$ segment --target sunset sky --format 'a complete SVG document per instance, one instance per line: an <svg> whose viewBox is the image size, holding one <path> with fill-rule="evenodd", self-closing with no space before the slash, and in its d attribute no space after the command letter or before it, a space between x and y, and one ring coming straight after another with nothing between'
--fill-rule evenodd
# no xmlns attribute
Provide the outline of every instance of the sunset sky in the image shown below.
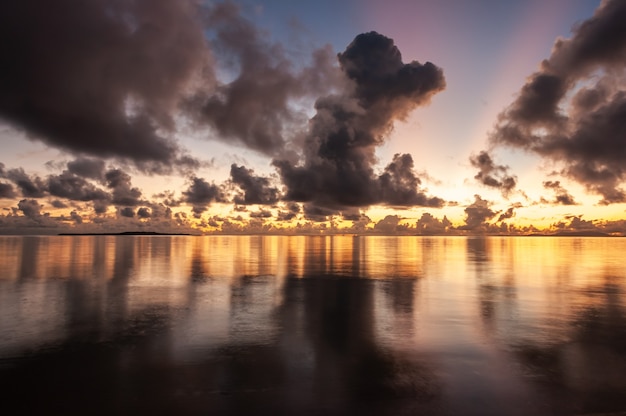
<svg viewBox="0 0 626 416"><path fill-rule="evenodd" d="M578 232L626 233L626 1L561 0L538 1L455 0L433 1L367 0L299 2L250 0L227 2L184 0L60 0L53 2L9 0L0 17L0 234L142 231L210 233L516 234Z"/></svg>

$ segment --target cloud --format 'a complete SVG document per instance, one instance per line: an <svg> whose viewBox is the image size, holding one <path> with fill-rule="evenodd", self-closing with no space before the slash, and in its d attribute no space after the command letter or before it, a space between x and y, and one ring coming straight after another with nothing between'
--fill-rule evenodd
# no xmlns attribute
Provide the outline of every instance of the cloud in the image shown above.
<svg viewBox="0 0 626 416"><path fill-rule="evenodd" d="M401 225L400 222L401 218L396 215L387 215L382 219L375 224L373 230L378 233L387 234L397 234L408 227L405 225Z"/></svg>
<svg viewBox="0 0 626 416"><path fill-rule="evenodd" d="M433 197L429 197L418 190L421 183L414 170L414 163L411 154L395 154L391 163L386 166L383 173L378 178L378 182L380 186L381 192L380 198L385 204L398 207L407 207L416 205L430 207L442 207L444 202L441 198Z"/></svg>
<svg viewBox="0 0 626 416"><path fill-rule="evenodd" d="M17 195L12 185L7 183L0 183L0 198L6 198L8 199L16 197Z"/></svg>
<svg viewBox="0 0 626 416"><path fill-rule="evenodd" d="M92 202L96 213L105 213L109 205L124 206L136 206L146 202L142 197L141 191L136 187L132 186L130 175L120 169L114 168L100 174L100 161L94 160L79 159L80 163L68 162L68 169L59 174L52 174L43 179L35 175L29 175L22 168L10 169L4 172L4 177L16 184L25 198L40 198L46 195L72 201ZM104 183L108 191L95 185L92 180L87 178L92 178ZM66 203L57 200L53 205L58 208L66 207Z"/></svg>
<svg viewBox="0 0 626 416"><path fill-rule="evenodd" d="M515 216L514 207L509 207L508 209L499 216L496 222L501 222L507 219L509 219Z"/></svg>
<svg viewBox="0 0 626 416"><path fill-rule="evenodd" d="M260 210L258 211L249 213L251 219L252 218L270 218L273 216L270 210Z"/></svg>
<svg viewBox="0 0 626 416"><path fill-rule="evenodd" d="M471 204L467 206L464 210L466 216L465 221L465 225L458 227L462 230L481 231L487 231L489 228L488 220L494 218L497 213L492 210L490 202L481 198L479 195L475 195L475 201Z"/></svg>
<svg viewBox="0 0 626 416"><path fill-rule="evenodd" d="M205 212L210 204L214 202L226 202L223 190L222 188L214 184L210 184L202 178L196 177L195 176L190 179L190 183L188 189L183 192L183 201L192 205L194 214L198 219L204 211Z"/></svg>
<svg viewBox="0 0 626 416"><path fill-rule="evenodd" d="M132 187L131 178L127 173L119 169L111 169L105 173L105 178L107 187L112 190L112 197L111 202L115 205L132 206L136 206L145 202L141 199L142 193L138 188Z"/></svg>
<svg viewBox="0 0 626 416"><path fill-rule="evenodd" d="M207 24L211 28L213 49L222 62L230 63L227 68L234 77L232 81L218 83L215 89L199 92L188 100L186 107L199 125L210 125L217 133L217 137L228 142L240 144L265 154L273 156L285 150L291 126L300 125L303 117L292 107L292 101L313 94L317 95L327 92L334 86L338 71L332 59L332 52L329 47L314 51L310 65L297 69L281 44L270 42L263 33L241 14L238 6L231 2L215 4L206 14Z"/></svg>
<svg viewBox="0 0 626 416"><path fill-rule="evenodd" d="M435 218L431 213L424 213L419 219L416 224L416 233L420 235L437 235L446 234L449 230L453 228L451 223L445 215L441 220Z"/></svg>
<svg viewBox="0 0 626 416"><path fill-rule="evenodd" d="M33 199L23 199L19 201L17 206L19 211L20 211L27 217L32 219L37 218L41 216L40 209L41 211L41 206L37 200Z"/></svg>
<svg viewBox="0 0 626 416"><path fill-rule="evenodd" d="M74 174L69 171L65 171L58 175L49 175L47 178L47 189L50 195L75 201L109 201L111 198L110 194L94 185L81 177Z"/></svg>
<svg viewBox="0 0 626 416"><path fill-rule="evenodd" d="M151 217L153 215L152 214L149 208L145 207L140 207L139 209L138 207L137 214L138 218L146 219Z"/></svg>
<svg viewBox="0 0 626 416"><path fill-rule="evenodd" d="M601 195L603 204L626 202L626 194L622 188L626 173L623 162L626 156L626 79L623 75L626 59L626 3L618 0L604 1L591 18L577 25L571 39L558 39L555 43L551 56L542 62L539 71L530 76L513 103L500 114L495 129L490 136L491 144L524 149L563 166L562 174L584 185L588 191Z"/></svg>
<svg viewBox="0 0 626 416"><path fill-rule="evenodd" d="M552 201L548 201L542 198L542 202L547 203L559 204L564 205L576 205L576 203L573 196L568 193L568 191L561 186L560 181L544 181L543 184L544 188L553 190L555 194L555 199Z"/></svg>
<svg viewBox="0 0 626 416"><path fill-rule="evenodd" d="M24 197L31 198L38 198L44 196L46 187L44 182L40 177L36 176L31 177L21 168L17 168L13 169L10 169L4 173L3 177L13 182L17 186Z"/></svg>
<svg viewBox="0 0 626 416"><path fill-rule="evenodd" d="M441 199L426 196L418 187L421 183L413 170L413 161L410 155L396 155L380 176L374 172L376 147L382 145L393 127L394 121L405 117L414 109L429 102L432 96L446 87L442 70L429 62L422 64L415 61L404 65L399 51L392 40L375 32L369 32L357 36L344 52L337 55L344 78L344 84L337 94L328 95L318 99L315 104L316 114L310 121L309 130L304 140L304 149L301 161L296 164L287 160L275 159L274 163L286 188L284 199L290 201L305 202L305 214L319 218L345 209L380 204L399 206L411 206L415 205L440 206L444 203Z"/></svg>
<svg viewBox="0 0 626 416"><path fill-rule="evenodd" d="M207 82L212 80L211 55L206 43L200 3L190 0L173 1L165 0L112 1L105 0L60 0L53 3L24 0L5 6L0 17L0 54L8 64L0 66L0 116L15 126L26 131L30 137L67 151L103 157L118 157L140 162L174 163L182 153L179 146L168 134L174 127L173 113L187 90L200 80Z"/></svg>
<svg viewBox="0 0 626 416"><path fill-rule="evenodd" d="M258 204L267 205L272 205L279 201L279 192L277 188L271 186L270 179L254 175L254 171L243 166L238 166L232 163L230 172L231 182L242 190L243 194L240 193L234 196L233 200L235 204L246 205Z"/></svg>
<svg viewBox="0 0 626 416"><path fill-rule="evenodd" d="M83 223L83 219L82 216L75 211L71 211L70 216L70 217L75 223L76 224L81 224Z"/></svg>
<svg viewBox="0 0 626 416"><path fill-rule="evenodd" d="M135 216L135 212L134 212L133 208L129 207L124 207L119 210L119 215L123 217L132 218Z"/></svg>
<svg viewBox="0 0 626 416"><path fill-rule="evenodd" d="M300 211L301 209L299 204L294 202L290 202L286 204L287 211L278 211L277 216L277 220L280 221L289 221L297 217L297 215Z"/></svg>
<svg viewBox="0 0 626 416"><path fill-rule="evenodd" d="M503 196L507 197L517 184L517 180L516 176L507 174L509 167L504 165L496 165L493 161L489 153L485 151L481 151L478 155L472 155L470 158L470 162L472 166L479 169L479 172L473 177L483 185L500 190Z"/></svg>
<svg viewBox="0 0 626 416"><path fill-rule="evenodd" d="M105 168L105 164L103 160L83 157L80 157L67 163L67 170L71 173L80 177L98 180L102 180L104 176Z"/></svg>

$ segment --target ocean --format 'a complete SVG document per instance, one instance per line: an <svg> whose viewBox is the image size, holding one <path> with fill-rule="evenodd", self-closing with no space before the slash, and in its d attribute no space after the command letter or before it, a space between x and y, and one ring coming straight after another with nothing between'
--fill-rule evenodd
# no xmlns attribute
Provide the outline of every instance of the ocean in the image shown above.
<svg viewBox="0 0 626 416"><path fill-rule="evenodd" d="M255 236L1 236L0 241L0 394L2 406L12 414L289 415L561 415L626 414L626 239L592 237Z"/></svg>

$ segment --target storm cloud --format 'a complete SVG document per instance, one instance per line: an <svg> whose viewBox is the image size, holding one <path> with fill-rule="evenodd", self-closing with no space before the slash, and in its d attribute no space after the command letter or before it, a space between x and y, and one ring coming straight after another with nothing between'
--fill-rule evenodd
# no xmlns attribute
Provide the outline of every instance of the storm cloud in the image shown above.
<svg viewBox="0 0 626 416"><path fill-rule="evenodd" d="M197 3L189 0L174 1L164 0L114 1L104 0L62 0L44 3L34 0L18 0L4 4L0 19L0 54L4 62L0 67L0 116L38 140L68 151L107 157L121 157L140 162L152 161L168 163L174 162L180 153L177 143L161 132L171 131L174 125L173 111L182 94L197 77L211 75L210 54L207 48Z"/></svg>
<svg viewBox="0 0 626 416"><path fill-rule="evenodd" d="M77 155L125 160L147 172L168 174L174 168L197 168L201 163L189 155L176 139L178 133L191 126L194 134L243 146L270 155L287 148L292 131L307 119L293 106L293 101L326 93L336 85L339 72L329 46L314 50L308 60L299 56L297 61L281 44L269 42L269 36L254 26L233 2L209 3L192 0L90 0L60 0L53 3L34 0L8 1L0 15L0 119L25 132L27 137ZM88 159L74 161L70 171L85 177Z"/></svg>
<svg viewBox="0 0 626 416"><path fill-rule="evenodd" d="M277 159L273 161L285 186L285 200L305 203L304 212L307 217L318 218L352 208L379 204L403 207L418 205L439 207L443 205L443 200L427 196L419 189L420 181L413 169L413 158L407 154L397 154L380 175L373 170L377 162L375 149L383 143L393 127L393 121L405 118L413 109L429 102L432 96L446 87L442 70L429 62L422 64L415 61L404 65L400 52L392 40L375 32L369 32L357 36L344 52L337 55L344 78L344 87L337 93L320 98L315 102L316 115L311 119L301 160L296 164L290 161Z"/></svg>
<svg viewBox="0 0 626 416"><path fill-rule="evenodd" d="M591 18L577 25L571 39L558 39L554 45L551 56L542 62L539 71L530 76L513 103L500 114L496 127L490 137L491 144L520 148L537 154L562 166L561 173L585 186L588 191L601 195L603 204L626 202L626 194L622 188L626 173L624 162L626 158L626 78L624 74L626 63L626 2L613 0L603 2Z"/></svg>

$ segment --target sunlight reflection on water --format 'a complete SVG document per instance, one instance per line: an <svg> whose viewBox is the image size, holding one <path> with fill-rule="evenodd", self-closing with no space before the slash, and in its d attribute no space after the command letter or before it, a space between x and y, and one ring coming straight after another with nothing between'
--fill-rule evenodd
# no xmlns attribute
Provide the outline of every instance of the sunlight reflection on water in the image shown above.
<svg viewBox="0 0 626 416"><path fill-rule="evenodd" d="M176 413L247 414L251 412L330 414L360 413L365 414L582 414L626 411L626 316L623 296L626 284L626 238L489 237L485 238L443 237L268 236L156 237L110 236L61 237L0 237L0 389L15 408L24 412L105 413Z"/></svg>

